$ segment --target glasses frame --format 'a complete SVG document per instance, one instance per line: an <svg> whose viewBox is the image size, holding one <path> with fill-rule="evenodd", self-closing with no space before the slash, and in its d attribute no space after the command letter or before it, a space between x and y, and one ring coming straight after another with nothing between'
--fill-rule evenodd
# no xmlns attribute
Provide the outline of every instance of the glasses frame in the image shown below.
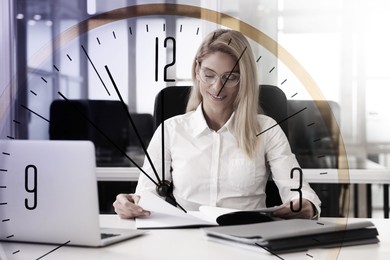
<svg viewBox="0 0 390 260"><path fill-rule="evenodd" d="M216 76L214 81L212 82L208 82L202 77L202 73L206 73L204 71L205 69L201 67L198 72L199 77L204 84L212 85L216 83L219 79L220 80L223 86L227 88L231 88L235 87L239 84L241 80L241 76L240 73L234 72L230 72L224 73L220 75L213 71L209 69L206 70L208 70ZM233 85L229 85L229 83L227 80L227 79L230 75L234 75L238 76L238 81ZM223 79L223 75L224 77L226 74L226 80Z"/></svg>

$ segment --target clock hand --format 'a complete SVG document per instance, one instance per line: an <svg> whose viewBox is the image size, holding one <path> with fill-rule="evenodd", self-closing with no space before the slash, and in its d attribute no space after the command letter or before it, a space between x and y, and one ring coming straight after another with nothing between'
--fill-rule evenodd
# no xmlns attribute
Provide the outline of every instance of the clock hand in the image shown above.
<svg viewBox="0 0 390 260"><path fill-rule="evenodd" d="M283 260L285 259L281 257L272 251L265 247L257 243L254 244L262 248L271 254L277 257L282 260Z"/></svg>
<svg viewBox="0 0 390 260"><path fill-rule="evenodd" d="M161 130L162 140L161 138L162 146L162 183L157 187L156 188L158 193L162 196L168 197L181 209L186 213L188 212L176 201L176 200L173 196L173 183L166 180L165 179L165 149L164 126L164 90L162 90L161 93Z"/></svg>
<svg viewBox="0 0 390 260"><path fill-rule="evenodd" d="M305 110L306 109L308 108L306 107L304 107L304 108L287 117L281 120L275 124L268 128L264 130L255 136L258 136L273 128L278 125L284 122L285 121L286 121L292 117Z"/></svg>
<svg viewBox="0 0 390 260"><path fill-rule="evenodd" d="M131 124L145 154L150 164L158 182L158 185L161 184L161 180L148 153L146 148L139 133L131 116L130 112L129 112L120 92L107 65L105 65L105 68L109 77L118 96L121 102L122 106L125 111L128 118Z"/></svg>
<svg viewBox="0 0 390 260"><path fill-rule="evenodd" d="M115 142L111 140L111 138L106 135L98 126L94 123L81 111L75 106L73 105L71 101L64 96L61 92L58 92L58 94L72 106L74 110L75 110L90 124L103 136L120 152L127 158L143 173L156 185L158 185L156 181L147 174L137 163L128 156L126 152L121 149Z"/></svg>
<svg viewBox="0 0 390 260"><path fill-rule="evenodd" d="M161 137L162 135L161 140L162 146L161 144L162 150L162 179L160 184L157 188L157 191L159 195L166 197L171 194L172 194L173 187L171 182L165 180L165 152L164 123L164 91L162 91L161 94Z"/></svg>
<svg viewBox="0 0 390 260"><path fill-rule="evenodd" d="M81 45L82 48L88 60L91 64L97 75L105 89L108 95L110 96L110 93L107 88L100 75L91 59L83 45Z"/></svg>
<svg viewBox="0 0 390 260"><path fill-rule="evenodd" d="M171 183L167 181L164 180L164 175L161 176L163 176L163 180L160 179L158 174L149 155L145 146L139 134L130 114L127 108L113 77L107 65L105 65L105 68L113 85L122 104L132 125L134 130L146 156L158 181L158 185L154 182L156 186L156 190L159 195L163 197L168 197L175 201L176 204L185 212L186 212L186 210L176 202L177 201L173 198L172 191L173 188ZM162 139L162 145L163 149L162 156L163 156L162 163L162 168L163 174L165 170L164 155L164 139ZM162 133L162 137L164 137L164 132L163 132ZM162 131L163 131L163 124L162 125ZM164 121L163 119L162 122Z"/></svg>
<svg viewBox="0 0 390 260"><path fill-rule="evenodd" d="M218 97L219 95L225 86L227 82L234 70L237 66L239 62L247 48L246 46L237 60L235 64L229 74L225 81L224 81L222 86L220 90L217 95Z"/></svg>
<svg viewBox="0 0 390 260"><path fill-rule="evenodd" d="M70 240L66 242L65 243L60 245L52 250L41 256L35 259L36 260L42 259L44 257L50 254L64 246L71 242Z"/></svg>

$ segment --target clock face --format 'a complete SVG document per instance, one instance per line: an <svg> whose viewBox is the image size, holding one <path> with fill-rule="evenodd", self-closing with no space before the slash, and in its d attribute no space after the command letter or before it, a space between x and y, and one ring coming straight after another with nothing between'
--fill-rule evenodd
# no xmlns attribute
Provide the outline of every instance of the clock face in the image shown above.
<svg viewBox="0 0 390 260"><path fill-rule="evenodd" d="M196 51L204 36L215 28L224 27L240 31L246 36L252 46L262 82L272 82L283 90L290 100L311 99L313 106L309 107L297 105L288 115L284 121L289 121L314 109L320 117L331 117L334 121L331 104L326 101L319 87L297 60L280 45L257 28L251 26L238 19L210 10L194 6L175 4L153 4L132 6L115 10L93 17L65 31L55 39L55 44L48 48L42 48L34 57L35 67L53 71L51 75L29 77L26 91L14 93L14 98L27 101L16 104L12 109L24 111L28 116L24 119L13 118L13 126L15 131L7 136L8 139L17 139L18 128L22 127L27 128L31 139L48 139L50 120L50 105L53 100L67 101L87 96L91 99L99 99L118 100L134 111L141 113L152 111L156 94L167 86L191 85L190 78L191 64ZM55 84L55 80L62 80L60 74L74 70L77 64L84 64L89 68L86 72L89 83L87 87L81 83L67 79L67 84ZM7 185L7 170L0 165L0 193L12 193L15 188ZM9 211L11 216L12 209L0 198L0 207L4 217L0 225L4 225L13 220L6 216ZM33 167L29 167L27 175L23 174L20 178L28 178L33 185L36 174ZM127 85L128 79L133 76L137 77L137 88L132 90ZM7 255L23 255L23 244L19 248L6 252ZM300 169L293 169L286 174L292 178L299 178ZM289 74L276 77L275 73L282 67L288 68ZM36 191L32 185L25 187L26 196L34 195ZM0 151L0 163L8 156L14 156L6 151ZM303 136L311 142L318 142L323 137ZM339 156L346 156L340 137ZM313 128L316 122L307 121L304 127ZM292 78L301 85L291 86ZM331 251L332 259L337 259L337 253ZM264 63L263 60L274 60L274 64ZM5 239L15 237L19 234L9 234ZM127 50L136 50L135 57ZM299 192L300 187L295 187L292 191ZM33 201L27 205L31 207L36 206ZM341 161L338 166L342 168L346 168ZM127 59L129 55L135 59ZM170 22L174 17L175 23ZM325 174L319 171L318 175ZM133 126L137 127L136 121Z"/></svg>

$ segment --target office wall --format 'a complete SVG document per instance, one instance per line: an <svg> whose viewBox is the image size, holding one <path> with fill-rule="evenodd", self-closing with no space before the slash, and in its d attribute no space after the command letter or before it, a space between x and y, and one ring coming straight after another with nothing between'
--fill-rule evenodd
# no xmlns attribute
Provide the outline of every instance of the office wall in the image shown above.
<svg viewBox="0 0 390 260"><path fill-rule="evenodd" d="M14 44L14 40L11 36L11 32L13 27L13 19L11 19L10 15L12 12L12 5L11 0L2 0L0 3L0 58L0 125L0 138L2 139L11 134L11 125L10 121L11 115L10 106L9 106L11 99L11 91L10 85L11 81L14 62L13 63Z"/></svg>

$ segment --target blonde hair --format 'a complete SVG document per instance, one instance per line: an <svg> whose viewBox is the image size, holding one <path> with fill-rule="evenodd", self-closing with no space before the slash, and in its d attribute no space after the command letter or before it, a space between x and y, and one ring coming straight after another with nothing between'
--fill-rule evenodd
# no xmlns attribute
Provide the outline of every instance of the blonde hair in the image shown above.
<svg viewBox="0 0 390 260"><path fill-rule="evenodd" d="M255 136L258 134L260 127L257 119L257 115L259 111L259 104L258 100L259 94L259 89L257 77L256 67L251 47L244 35L237 31L222 29L218 29L206 36L198 50L192 65L192 78L194 86L192 88L187 105L187 112L195 110L202 101L202 96L200 91L199 82L196 77L197 69L204 59L209 55L216 52L222 52L232 56L235 61L239 59L238 67L241 75L240 80L238 94L233 104L233 108L235 112L232 123L233 125L233 133L237 140L239 147L251 158L253 158L258 144L258 138Z"/></svg>

